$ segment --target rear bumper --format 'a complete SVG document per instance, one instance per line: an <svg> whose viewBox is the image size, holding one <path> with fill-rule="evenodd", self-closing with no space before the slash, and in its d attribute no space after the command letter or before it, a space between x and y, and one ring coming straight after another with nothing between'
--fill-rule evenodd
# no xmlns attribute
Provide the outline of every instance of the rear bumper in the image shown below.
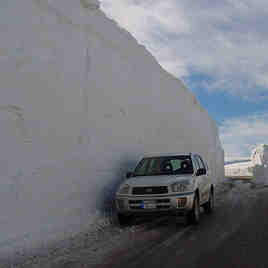
<svg viewBox="0 0 268 268"><path fill-rule="evenodd" d="M120 214L140 216L144 216L148 215L152 216L165 215L174 215L174 216L187 214L191 210L193 206L194 192L183 193L162 195L144 195L140 196L130 195L116 195L116 206L117 210Z"/></svg>

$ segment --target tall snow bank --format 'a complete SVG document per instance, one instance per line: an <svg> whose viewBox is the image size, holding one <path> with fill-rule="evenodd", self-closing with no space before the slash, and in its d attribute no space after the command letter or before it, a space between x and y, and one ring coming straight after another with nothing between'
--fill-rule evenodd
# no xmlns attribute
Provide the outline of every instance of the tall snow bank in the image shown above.
<svg viewBox="0 0 268 268"><path fill-rule="evenodd" d="M94 220L98 210L110 205L112 194L127 170L134 166L138 158L145 152L162 152L193 151L201 153L208 162L215 182L223 177L223 153L219 139L217 125L199 104L194 95L185 88L181 82L165 72L147 50L138 44L128 32L120 28L100 11L98 1L88 0L75 1L71 0L9 0L0 2L1 41L0 46L0 146L1 150L0 157L0 247L5 246L8 242L27 237L45 240L48 233L60 233L78 229Z"/></svg>

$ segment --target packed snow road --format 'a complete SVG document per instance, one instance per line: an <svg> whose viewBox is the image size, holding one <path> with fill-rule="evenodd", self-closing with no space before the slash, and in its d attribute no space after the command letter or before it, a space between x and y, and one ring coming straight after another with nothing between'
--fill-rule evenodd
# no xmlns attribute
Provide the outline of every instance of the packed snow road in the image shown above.
<svg viewBox="0 0 268 268"><path fill-rule="evenodd" d="M198 226L186 226L182 220L175 223L173 218L161 218L149 221L140 221L129 227L121 228L115 224L108 224L95 231L95 236L90 232L84 233L70 239L56 243L47 248L41 248L33 252L29 252L23 256L18 256L2 262L0 267L38 267L67 267L74 268L91 267L95 268L108 267L118 268L151 267L204 267L268 267L267 249L268 233L268 188L241 181L230 181L217 186L216 207L215 213L209 216L202 214L201 221Z"/></svg>
<svg viewBox="0 0 268 268"><path fill-rule="evenodd" d="M187 227L181 226L176 226L169 223L163 223L157 226L156 230L150 230L151 236L138 240L130 241L128 247L122 245L120 249L116 249L110 256L105 259L105 265L96 267L167 267L257 267L268 267L267 251L268 225L267 210L268 212L268 190L261 187L253 187L249 184L244 184L237 181L232 189L218 193L217 209L214 215L208 217L203 215L200 225Z"/></svg>

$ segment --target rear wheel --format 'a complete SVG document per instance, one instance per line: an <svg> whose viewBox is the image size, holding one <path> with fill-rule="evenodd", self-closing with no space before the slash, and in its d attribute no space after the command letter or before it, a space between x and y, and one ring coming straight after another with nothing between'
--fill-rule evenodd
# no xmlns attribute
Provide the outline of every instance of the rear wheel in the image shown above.
<svg viewBox="0 0 268 268"><path fill-rule="evenodd" d="M199 198L197 194L195 194L192 210L190 212L187 217L187 220L188 224L198 224L200 220L200 207Z"/></svg>
<svg viewBox="0 0 268 268"><path fill-rule="evenodd" d="M210 192L210 194L208 202L205 203L203 207L204 207L204 212L207 214L211 214L213 212L214 208L214 196L213 189L211 189Z"/></svg>
<svg viewBox="0 0 268 268"><path fill-rule="evenodd" d="M118 213L117 215L118 221L121 226L125 226L130 224L131 218L131 216L123 215L125 214Z"/></svg>

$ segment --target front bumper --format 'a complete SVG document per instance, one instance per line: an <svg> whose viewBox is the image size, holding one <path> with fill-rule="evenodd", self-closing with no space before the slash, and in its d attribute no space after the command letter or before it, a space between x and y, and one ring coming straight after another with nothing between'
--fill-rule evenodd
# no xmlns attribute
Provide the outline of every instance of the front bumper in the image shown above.
<svg viewBox="0 0 268 268"><path fill-rule="evenodd" d="M154 215L168 214L171 215L178 215L184 214L191 210L193 206L194 196L194 192L189 192L185 193L176 193L161 195L116 195L116 207L118 212L122 214L142 216L147 214Z"/></svg>

